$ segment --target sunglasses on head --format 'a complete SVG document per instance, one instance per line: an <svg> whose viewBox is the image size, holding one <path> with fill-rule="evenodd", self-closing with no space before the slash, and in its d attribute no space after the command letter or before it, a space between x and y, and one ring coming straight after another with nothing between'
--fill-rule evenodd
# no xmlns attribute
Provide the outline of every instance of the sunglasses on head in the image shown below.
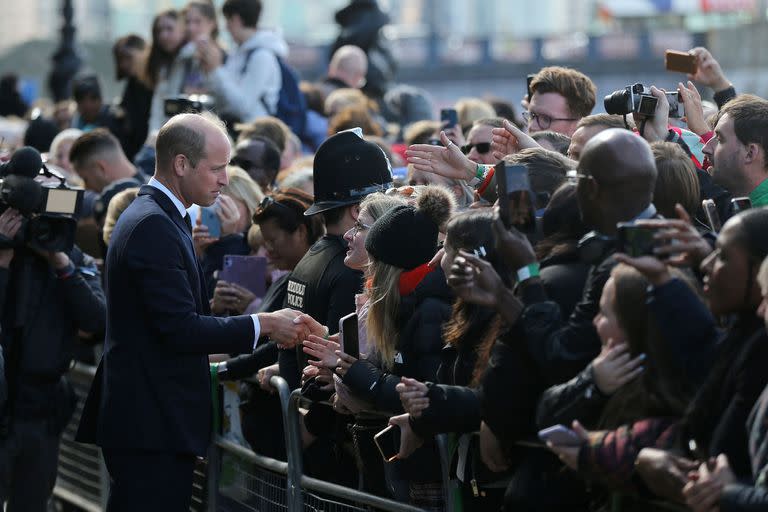
<svg viewBox="0 0 768 512"><path fill-rule="evenodd" d="M484 143L471 144L467 144L461 147L462 153L466 155L470 153L473 148L475 148L479 154L485 154L489 152L491 148L491 142L482 142Z"/></svg>

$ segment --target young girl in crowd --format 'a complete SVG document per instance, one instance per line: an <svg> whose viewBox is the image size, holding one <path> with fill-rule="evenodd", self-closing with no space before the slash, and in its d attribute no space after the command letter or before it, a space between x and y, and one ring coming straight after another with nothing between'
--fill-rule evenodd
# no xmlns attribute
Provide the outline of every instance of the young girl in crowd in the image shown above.
<svg viewBox="0 0 768 512"><path fill-rule="evenodd" d="M212 44L224 55L226 54L217 41L218 29L215 9L211 3L204 1L191 1L182 11L185 33L186 44L180 47L177 54L168 65L165 72L156 83L152 104L149 126L149 132L157 130L169 119L165 114L164 103L167 98L183 95L198 94L206 94L205 76L201 69L197 53L199 44Z"/></svg>
<svg viewBox="0 0 768 512"><path fill-rule="evenodd" d="M144 81L154 92L150 111L149 130L150 135L160 128L165 119L163 105L166 84L173 64L180 49L184 43L185 38L179 12L173 8L160 13L154 18L152 26L152 41L145 68Z"/></svg>

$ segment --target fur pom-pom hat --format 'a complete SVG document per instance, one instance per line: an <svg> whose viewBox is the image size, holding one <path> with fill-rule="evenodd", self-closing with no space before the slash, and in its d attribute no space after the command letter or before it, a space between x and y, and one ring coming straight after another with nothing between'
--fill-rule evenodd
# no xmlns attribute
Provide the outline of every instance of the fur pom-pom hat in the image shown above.
<svg viewBox="0 0 768 512"><path fill-rule="evenodd" d="M367 252L377 260L407 270L413 269L430 261L436 253L439 229L449 220L454 210L455 200L450 191L441 187L429 186L422 191L415 206L404 205L393 208L375 222L367 236L365 244Z"/></svg>

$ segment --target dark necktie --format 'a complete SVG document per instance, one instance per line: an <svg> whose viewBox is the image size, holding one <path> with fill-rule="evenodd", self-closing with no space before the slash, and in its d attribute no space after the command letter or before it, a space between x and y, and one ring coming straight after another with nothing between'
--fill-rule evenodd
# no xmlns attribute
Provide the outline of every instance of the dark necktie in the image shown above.
<svg viewBox="0 0 768 512"><path fill-rule="evenodd" d="M189 213L186 213L183 218L186 225L188 229L189 234L192 235L192 228L191 219Z"/></svg>

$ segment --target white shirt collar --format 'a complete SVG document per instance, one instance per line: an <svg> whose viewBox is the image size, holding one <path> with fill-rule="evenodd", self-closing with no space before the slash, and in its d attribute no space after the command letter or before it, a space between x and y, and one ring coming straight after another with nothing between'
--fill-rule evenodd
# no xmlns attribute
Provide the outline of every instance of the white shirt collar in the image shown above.
<svg viewBox="0 0 768 512"><path fill-rule="evenodd" d="M181 201L162 183L158 180L153 177L149 179L148 185L152 186L163 192L173 203L179 212L179 213L183 219L187 213L186 209Z"/></svg>

